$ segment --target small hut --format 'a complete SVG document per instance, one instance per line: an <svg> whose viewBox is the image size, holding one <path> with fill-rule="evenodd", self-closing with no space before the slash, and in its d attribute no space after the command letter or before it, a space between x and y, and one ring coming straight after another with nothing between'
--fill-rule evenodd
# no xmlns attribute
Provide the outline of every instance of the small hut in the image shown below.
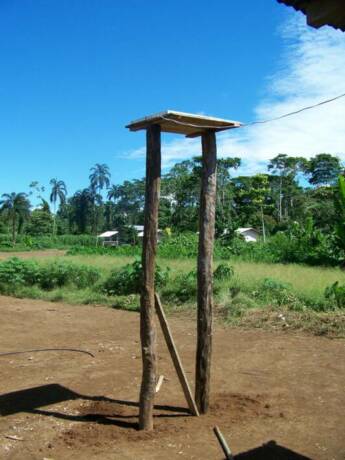
<svg viewBox="0 0 345 460"><path fill-rule="evenodd" d="M199 239L197 269L197 342L195 388L195 401L200 413L206 413L209 405L210 377L212 342L212 317L213 301L212 290L213 252L215 221L216 187L216 132L240 127L240 122L169 110L139 119L126 126L131 131L146 130L146 180L145 203L145 220L142 255L143 275L140 315L140 330L143 368L140 395L139 428L149 430L153 428L153 409L157 371L155 311L155 265L156 257L161 168L161 132L181 134L190 138L201 137L202 165L199 222Z"/></svg>
<svg viewBox="0 0 345 460"><path fill-rule="evenodd" d="M247 242L257 242L260 236L260 232L254 228L250 227L251 228L239 228L235 230L235 233L240 236Z"/></svg>
<svg viewBox="0 0 345 460"><path fill-rule="evenodd" d="M141 242L144 237L144 225L133 225L132 227L137 233L137 237ZM162 231L161 229L157 229L157 241L160 242L162 237L163 232Z"/></svg>
<svg viewBox="0 0 345 460"><path fill-rule="evenodd" d="M114 230L112 231L107 231L97 236L97 243L99 243L100 242L102 246L116 246L119 244L118 237L118 231Z"/></svg>

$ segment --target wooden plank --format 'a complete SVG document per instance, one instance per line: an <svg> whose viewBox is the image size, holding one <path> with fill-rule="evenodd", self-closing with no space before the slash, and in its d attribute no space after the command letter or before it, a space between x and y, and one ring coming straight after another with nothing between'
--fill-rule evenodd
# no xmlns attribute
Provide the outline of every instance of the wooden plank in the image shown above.
<svg viewBox="0 0 345 460"><path fill-rule="evenodd" d="M146 188L145 195L145 219L143 243L142 257L143 273L143 280L141 296L140 323L140 329L142 356L142 364L143 366L139 408L139 429L148 430L153 430L153 410L156 381L157 366L156 361L156 330L154 318L155 307L154 288L155 261L156 257L159 200L160 190L161 162L161 131L159 125L151 125L147 130Z"/></svg>
<svg viewBox="0 0 345 460"><path fill-rule="evenodd" d="M186 134L186 137L189 138L194 138L202 136L206 132L209 130L202 130L200 131L194 131L189 134ZM216 128L218 129L213 129L214 132L218 132L230 129L231 128Z"/></svg>
<svg viewBox="0 0 345 460"><path fill-rule="evenodd" d="M200 413L206 413L209 405L210 377L212 346L213 296L212 288L213 264L213 253L215 222L216 192L216 137L214 131L209 131L202 135L202 170L199 219L199 240L197 270L197 283L198 287L197 300L197 342L196 365L195 394L195 399Z"/></svg>
<svg viewBox="0 0 345 460"><path fill-rule="evenodd" d="M201 115L169 110L158 113L135 120L134 120L125 127L133 131L144 129L153 124L160 124L162 132L167 132L181 134L188 136L194 136L201 135L206 129L214 129L215 131L236 128L242 125L240 122Z"/></svg>
<svg viewBox="0 0 345 460"><path fill-rule="evenodd" d="M155 390L156 394L157 393L159 392L164 380L164 376L162 375L160 375L157 382Z"/></svg>
<svg viewBox="0 0 345 460"><path fill-rule="evenodd" d="M186 375L183 368L182 363L175 345L169 325L167 321L166 316L160 301L158 294L155 294L155 305L157 314L166 343L169 351L177 374L185 396L187 402L191 413L196 416L199 416L199 412L193 397Z"/></svg>
<svg viewBox="0 0 345 460"><path fill-rule="evenodd" d="M233 456L229 447L225 439L218 426L215 426L214 428L214 432L220 444L225 456L227 460L233 460Z"/></svg>

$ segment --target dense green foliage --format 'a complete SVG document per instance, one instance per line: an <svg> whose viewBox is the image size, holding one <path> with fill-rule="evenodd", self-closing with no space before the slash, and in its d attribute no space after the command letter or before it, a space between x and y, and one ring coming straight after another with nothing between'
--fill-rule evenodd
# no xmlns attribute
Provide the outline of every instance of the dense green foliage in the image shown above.
<svg viewBox="0 0 345 460"><path fill-rule="evenodd" d="M0 251L18 251L44 249L63 249L75 246L80 248L87 247L91 247L95 245L95 238L90 235L60 235L52 236L48 235L44 236L18 235L16 245L12 245L14 244L7 234L0 234Z"/></svg>
<svg viewBox="0 0 345 460"><path fill-rule="evenodd" d="M106 280L103 285L103 290L108 294L118 295L137 294L141 292L142 282L142 265L140 261L136 260L135 262L127 265L120 270L114 270ZM169 269L162 270L160 266L157 264L155 274L155 285L157 289L159 289L167 284L169 277Z"/></svg>
<svg viewBox="0 0 345 460"><path fill-rule="evenodd" d="M23 260L13 258L0 262L0 293L54 300L64 300L82 303L103 303L125 308L138 309L142 270L141 262L137 261L117 266L117 259L110 257L100 257L93 266L86 256L39 261ZM252 308L268 308L285 309L296 312L314 311L319 312L345 309L345 289L344 276L339 269L325 269L333 273L318 273L322 269L294 266L285 266L271 265L244 263L235 263L233 267L222 261L214 269L214 289L216 305L235 317ZM195 305L197 293L197 284L196 269L190 269L191 263L183 258L180 263L168 258L164 264L160 260L156 273L156 285L165 304L178 308ZM305 286L316 276L322 277L314 282L315 286Z"/></svg>
<svg viewBox="0 0 345 460"><path fill-rule="evenodd" d="M231 241L219 239L215 242L214 255L216 260L240 258L242 260L254 262L295 263L302 263L310 265L339 265L344 259L344 250L339 248L334 235L327 235L315 228L313 223L310 219L303 228L297 222L286 232L278 232L265 243L261 241L254 244L249 244L239 237L234 237ZM167 259L183 259L196 258L198 249L198 235L190 233L165 239L159 244L158 251L159 257ZM86 255L139 256L142 249L138 246L127 246L110 247L106 248L102 247L74 246L68 250L68 255Z"/></svg>
<svg viewBox="0 0 345 460"><path fill-rule="evenodd" d="M129 256L140 256L141 252L141 247L137 245L133 246L129 245L126 245L114 247L110 247L96 246L93 243L93 246L83 246L77 245L72 247L68 249L67 254L72 256L75 255L86 255L90 256L95 255L101 255L118 256L122 255Z"/></svg>
<svg viewBox="0 0 345 460"><path fill-rule="evenodd" d="M96 268L85 265L77 265L63 261L56 261L52 263L42 267L39 273L38 283L41 288L47 290L68 285L71 284L75 286L79 289L94 285L100 279L100 272Z"/></svg>
<svg viewBox="0 0 345 460"><path fill-rule="evenodd" d="M345 178L341 176L342 166L338 158L324 152L308 159L280 154L268 161L268 174L232 177L233 172L242 164L239 158L218 159L217 167L216 236L215 259L228 259L235 256L245 260L289 263L294 262L315 265L343 265L345 260ZM104 164L96 164L90 171L88 186L68 198L66 183L55 178L50 181L50 201L55 209L53 213L43 195L46 189L36 182L32 182L29 194L20 193L4 194L1 202L0 223L0 249L17 249L63 248L75 246L69 254L95 254L140 255L139 237L131 225L143 224L144 216L145 180L126 181L120 185L111 184L111 176L108 166ZM159 255L164 258L188 258L197 256L197 239L201 165L200 157L175 164L162 178L159 223L160 228L165 230L165 237L159 247ZM120 241L127 244L117 248L96 248L95 235L102 231L115 228L119 230ZM261 231L261 242L254 244L247 244L237 236L235 230L239 227L254 227ZM30 212L29 197L35 194L36 200L41 200L41 205ZM310 187L303 186L308 180Z"/></svg>
<svg viewBox="0 0 345 460"><path fill-rule="evenodd" d="M2 291L13 288L15 286L31 286L38 283L40 270L38 264L33 261L27 261L19 259L14 257L0 263L0 287Z"/></svg>
<svg viewBox="0 0 345 460"><path fill-rule="evenodd" d="M230 280L234 275L234 268L228 264L220 263L216 269L213 274L215 280Z"/></svg>
<svg viewBox="0 0 345 460"><path fill-rule="evenodd" d="M335 300L336 303L338 308L345 308L345 285L339 285L338 281L333 284L332 285L327 287L325 291L325 297L328 299Z"/></svg>
<svg viewBox="0 0 345 460"><path fill-rule="evenodd" d="M11 292L14 288L37 285L44 290L48 290L69 285L73 285L79 289L94 285L100 279L100 271L94 267L83 265L77 265L67 261L55 261L44 265L40 265L33 261L15 258L11 258L3 262L0 262L0 288L1 292L6 293Z"/></svg>

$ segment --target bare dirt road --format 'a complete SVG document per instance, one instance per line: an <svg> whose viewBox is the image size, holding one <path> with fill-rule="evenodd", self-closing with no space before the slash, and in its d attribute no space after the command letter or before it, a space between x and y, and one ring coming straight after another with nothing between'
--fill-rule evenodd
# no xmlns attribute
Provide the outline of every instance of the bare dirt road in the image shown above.
<svg viewBox="0 0 345 460"><path fill-rule="evenodd" d="M140 382L141 364L137 314L100 307L76 306L0 297L1 327L0 352L38 348L62 347L81 348L93 353L95 358L80 353L64 352L32 353L0 357L1 370L0 393L0 458L13 460L48 459L61 460L116 459L120 460L177 459L224 459L212 429L217 424L229 442L236 459L300 459L345 460L345 341L288 333L215 327L212 401L210 414L198 418L190 416L185 410L186 404L161 335L159 335L159 372L166 377L156 400L155 431L149 434L137 431L137 400ZM188 376L192 385L194 376L195 324L192 318L174 316L170 322Z"/></svg>

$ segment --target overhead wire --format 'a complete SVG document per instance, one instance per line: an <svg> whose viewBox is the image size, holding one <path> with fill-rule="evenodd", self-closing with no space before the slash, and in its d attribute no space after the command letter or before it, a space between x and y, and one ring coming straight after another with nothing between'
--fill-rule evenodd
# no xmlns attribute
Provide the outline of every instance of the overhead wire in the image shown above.
<svg viewBox="0 0 345 460"><path fill-rule="evenodd" d="M324 100L315 104L308 106L302 108L270 119L262 120L255 121L243 124L241 127L251 126L251 125L268 123L274 121L282 119L302 112L308 110L315 108L334 101L339 99L345 97L345 93L344 93L329 99L325 100Z"/></svg>
<svg viewBox="0 0 345 460"><path fill-rule="evenodd" d="M192 127L199 129L218 129L243 128L251 126L258 124L265 124L291 116L295 115L302 112L330 103L341 98L345 97L345 93L336 96L319 102L315 104L307 106L291 112L269 119L263 120L258 120L246 123L236 125L236 121L232 124L219 126L201 125L185 122L170 118L162 115L161 118L166 121L174 123L179 125Z"/></svg>

